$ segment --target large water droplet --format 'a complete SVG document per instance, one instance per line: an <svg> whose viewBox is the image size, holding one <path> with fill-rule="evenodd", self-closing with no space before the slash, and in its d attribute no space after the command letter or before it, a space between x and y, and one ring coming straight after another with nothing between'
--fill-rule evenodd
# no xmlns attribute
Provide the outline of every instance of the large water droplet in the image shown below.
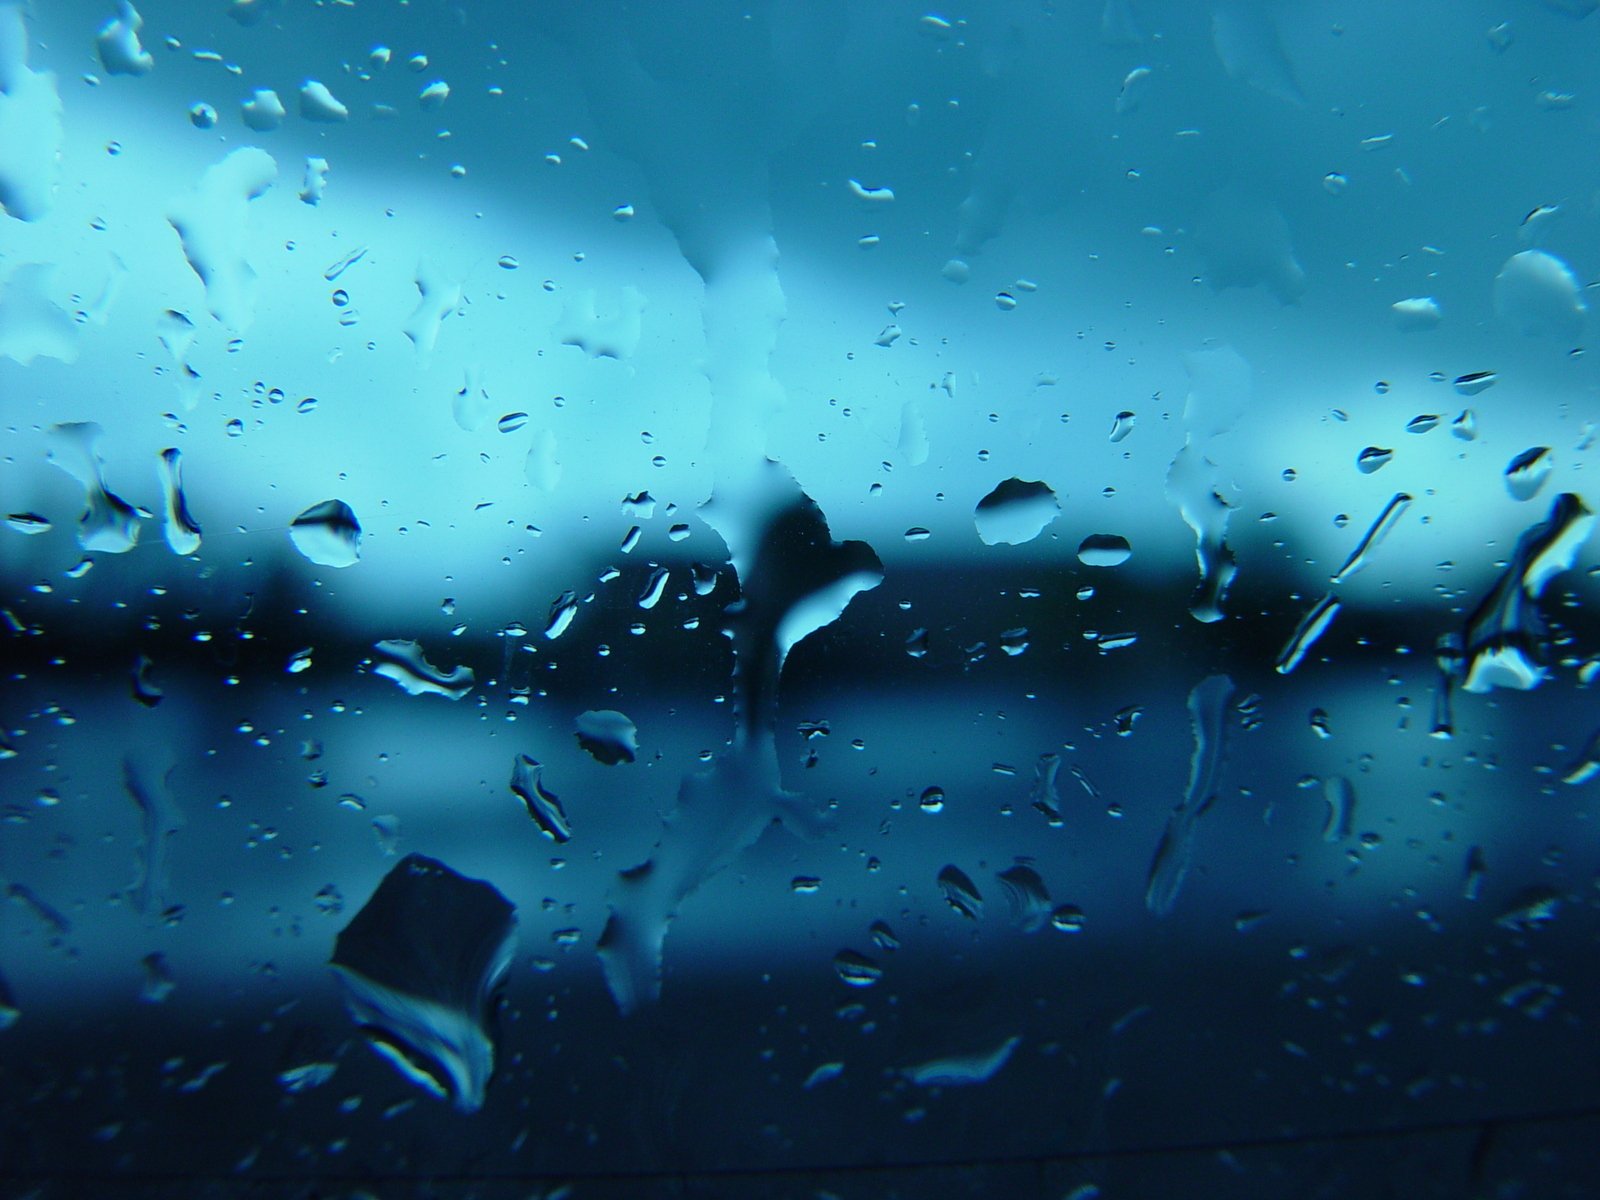
<svg viewBox="0 0 1600 1200"><path fill-rule="evenodd" d="M496 1057L489 1026L496 995L509 969L515 948L515 909L491 884L462 876L436 860L413 854L400 861L384 878L370 899L337 937L331 963L344 986L347 1009L372 1046L413 1083L470 1113L482 1107Z"/></svg>
<svg viewBox="0 0 1600 1200"><path fill-rule="evenodd" d="M1527 336L1546 335L1571 339L1580 333L1587 309L1577 277L1563 260L1542 250L1524 250L1508 259L1494 280L1494 302L1496 314Z"/></svg>
<svg viewBox="0 0 1600 1200"><path fill-rule="evenodd" d="M116 554L130 550L137 543L140 515L137 510L106 487L98 444L103 429L96 423L76 422L53 426L50 431L49 460L79 482L84 487L86 507L80 519L79 543L85 550Z"/></svg>
<svg viewBox="0 0 1600 1200"><path fill-rule="evenodd" d="M1013 921L1025 932L1034 932L1042 928L1051 915L1051 899L1044 881L1037 871L1027 864L1020 862L1001 872L997 876L1005 890Z"/></svg>
<svg viewBox="0 0 1600 1200"><path fill-rule="evenodd" d="M1526 690L1537 686L1546 676L1536 657L1549 635L1537 611L1537 603L1550 579L1569 567L1594 526L1595 515L1576 494L1564 493L1557 497L1546 520L1528 528L1519 538L1511 558L1500 578L1468 618L1464 639L1466 672L1463 689L1476 694L1498 687Z"/></svg>
<svg viewBox="0 0 1600 1200"><path fill-rule="evenodd" d="M1026 481L1013 477L1002 482L978 502L974 515L978 536L987 545L1027 543L1037 537L1059 514L1060 505L1055 492L1045 483L1038 481Z"/></svg>
<svg viewBox="0 0 1600 1200"><path fill-rule="evenodd" d="M349 567L359 561L361 527L353 510L341 500L331 499L311 506L295 517L290 526L290 537L296 549L312 563L337 568Z"/></svg>
<svg viewBox="0 0 1600 1200"><path fill-rule="evenodd" d="M622 713L612 710L589 710L579 715L575 722L576 736L580 746L599 762L608 765L634 762L638 751L637 726Z"/></svg>
<svg viewBox="0 0 1600 1200"><path fill-rule="evenodd" d="M1513 499L1519 501L1531 500L1539 493L1552 472L1553 462L1550 447L1536 446L1522 452L1514 457L1505 469L1504 476L1506 487Z"/></svg>
<svg viewBox="0 0 1600 1200"><path fill-rule="evenodd" d="M375 648L383 658L372 667L372 673L391 680L409 695L433 694L452 700L459 700L472 690L475 674L471 668L459 665L447 672L428 662L419 643L412 640L390 639L376 643Z"/></svg>
<svg viewBox="0 0 1600 1200"><path fill-rule="evenodd" d="M1078 549L1078 559L1086 565L1100 567L1114 567L1128 560L1133 552L1127 539L1119 535L1107 534L1092 534L1083 539Z"/></svg>
<svg viewBox="0 0 1600 1200"><path fill-rule="evenodd" d="M201 530L189 511L181 474L181 452L174 447L163 450L160 457L165 509L164 533L168 544L174 553L186 556L195 553L201 545Z"/></svg>

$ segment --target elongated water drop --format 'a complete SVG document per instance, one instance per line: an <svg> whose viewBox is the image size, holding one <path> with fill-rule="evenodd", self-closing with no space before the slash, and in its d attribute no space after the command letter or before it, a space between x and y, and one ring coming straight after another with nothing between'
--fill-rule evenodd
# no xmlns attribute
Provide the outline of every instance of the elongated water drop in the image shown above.
<svg viewBox="0 0 1600 1200"><path fill-rule="evenodd" d="M174 447L162 451L160 458L165 507L164 537L175 554L186 556L195 553L201 545L201 530L189 511L181 474L181 452Z"/></svg>
<svg viewBox="0 0 1600 1200"><path fill-rule="evenodd" d="M541 780L542 765L527 754L519 754L514 759L510 788L524 803L530 816L544 835L559 844L568 841L573 836L571 826L560 800L544 786Z"/></svg>
<svg viewBox="0 0 1600 1200"><path fill-rule="evenodd" d="M1412 502L1412 496L1398 491L1390 500L1341 567L1330 578L1330 582L1337 585L1350 577L1363 568Z"/></svg>
<svg viewBox="0 0 1600 1200"><path fill-rule="evenodd" d="M1330 593L1322 598L1302 619L1281 651L1275 663L1275 670L1280 674L1289 674L1296 668L1311 648L1327 629L1339 611L1341 604L1337 597Z"/></svg>

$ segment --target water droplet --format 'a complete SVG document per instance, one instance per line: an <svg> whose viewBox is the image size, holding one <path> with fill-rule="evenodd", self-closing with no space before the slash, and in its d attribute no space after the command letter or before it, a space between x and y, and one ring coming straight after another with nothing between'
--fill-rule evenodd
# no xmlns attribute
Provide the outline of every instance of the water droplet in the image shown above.
<svg viewBox="0 0 1600 1200"><path fill-rule="evenodd" d="M1323 178L1323 186L1325 191L1334 196L1342 194L1348 186L1348 177L1341 172L1329 172Z"/></svg>
<svg viewBox="0 0 1600 1200"><path fill-rule="evenodd" d="M375 1049L410 1082L452 1102L462 1112L481 1109L495 1056L490 1024L498 992L511 965L515 944L514 907L491 884L461 876L439 861L413 854L400 861L384 878L370 899L337 937L331 964L341 979L350 1016Z"/></svg>
<svg viewBox="0 0 1600 1200"><path fill-rule="evenodd" d="M811 1090L842 1075L845 1069L845 1063L835 1061L821 1064L811 1071L802 1085L803 1090Z"/></svg>
<svg viewBox="0 0 1600 1200"><path fill-rule="evenodd" d="M1158 917L1171 913L1192 863L1199 819L1207 812L1216 793L1224 759L1227 705L1235 690L1230 677L1220 674L1207 677L1190 690L1188 707L1194 743L1191 755L1188 783L1183 797L1170 815L1149 867L1145 899L1147 909Z"/></svg>
<svg viewBox="0 0 1600 1200"><path fill-rule="evenodd" d="M1406 432L1414 434L1423 434L1435 429L1442 419L1442 414L1419 414L1411 419L1405 427Z"/></svg>
<svg viewBox="0 0 1600 1200"><path fill-rule="evenodd" d="M1093 534L1084 538L1078 549L1078 559L1086 565L1098 567L1114 567L1126 562L1131 556L1131 546L1127 539L1119 535Z"/></svg>
<svg viewBox="0 0 1600 1200"><path fill-rule="evenodd" d="M349 112L345 105L336 99L325 85L316 80L307 80L301 87L299 93L299 110L303 119L317 123L340 123L348 120Z"/></svg>
<svg viewBox="0 0 1600 1200"><path fill-rule="evenodd" d="M141 962L144 973L140 994L141 1002L149 1004L163 1003L175 989L176 983L165 955L159 952L153 952L144 956Z"/></svg>
<svg viewBox="0 0 1600 1200"><path fill-rule="evenodd" d="M514 757L510 788L515 795L523 801L529 814L544 835L559 844L570 840L572 832L567 816L558 798L544 787L541 780L542 765L525 753Z"/></svg>
<svg viewBox="0 0 1600 1200"><path fill-rule="evenodd" d="M276 92L270 89L255 89L249 98L241 103L241 117L246 126L256 132L269 132L278 128L287 114L286 110Z"/></svg>
<svg viewBox="0 0 1600 1200"><path fill-rule="evenodd" d="M1529 932L1544 928L1553 922L1559 914L1564 899L1561 893L1546 885L1531 885L1515 894L1495 918L1495 924L1500 928L1522 932Z"/></svg>
<svg viewBox="0 0 1600 1200"><path fill-rule="evenodd" d="M983 904L981 895L969 877L956 866L949 864L941 869L936 880L945 900L955 911L966 918L975 920L982 914Z"/></svg>
<svg viewBox="0 0 1600 1200"><path fill-rule="evenodd" d="M924 527L918 526L914 526L907 529L904 534L904 539L908 542L918 542L928 540L932 536L931 531Z"/></svg>
<svg viewBox="0 0 1600 1200"><path fill-rule="evenodd" d="M135 700L147 708L154 707L160 703L164 695L163 691L150 677L150 672L154 665L148 656L142 654L137 657L132 676L132 694Z"/></svg>
<svg viewBox="0 0 1600 1200"><path fill-rule="evenodd" d="M1006 1039L992 1050L937 1058L903 1069L901 1073L910 1082L918 1086L933 1087L971 1086L987 1082L1005 1065L1020 1042L1021 1038L1013 1036Z"/></svg>
<svg viewBox="0 0 1600 1200"><path fill-rule="evenodd" d="M193 555L201 546L201 530L189 511L182 481L180 451L174 447L161 451L160 458L165 510L165 538L173 552L181 556Z"/></svg>
<svg viewBox="0 0 1600 1200"><path fill-rule="evenodd" d="M449 671L444 671L428 662L419 643L412 640L388 639L377 643L374 648L384 658L371 666L372 673L392 681L410 696L432 694L458 701L472 690L475 674L471 668L459 665Z"/></svg>
<svg viewBox="0 0 1600 1200"><path fill-rule="evenodd" d="M860 988L871 986L880 980L883 973L882 968L876 961L865 955L850 949L843 949L836 954L833 961L834 968L839 978L847 985Z"/></svg>
<svg viewBox="0 0 1600 1200"><path fill-rule="evenodd" d="M791 891L797 894L814 894L820 890L821 880L814 876L799 875L792 878L791 883Z"/></svg>
<svg viewBox="0 0 1600 1200"><path fill-rule="evenodd" d="M51 522L41 515L30 512L10 513L7 518L7 523L10 528L22 534L29 536L34 536L46 533L52 528Z"/></svg>
<svg viewBox="0 0 1600 1200"><path fill-rule="evenodd" d="M998 873L998 877L1005 891L1013 920L1024 932L1034 932L1042 928L1051 915L1051 900L1042 877L1030 866L1020 862Z"/></svg>
<svg viewBox="0 0 1600 1200"><path fill-rule="evenodd" d="M713 565L696 563L691 566L693 586L696 595L701 596L709 595L715 590L719 576L718 568Z"/></svg>
<svg viewBox="0 0 1600 1200"><path fill-rule="evenodd" d="M1539 493L1552 472L1553 464L1550 448L1545 446L1537 446L1524 451L1514 457L1505 469L1504 476L1506 487L1513 499L1519 501L1531 500Z"/></svg>
<svg viewBox="0 0 1600 1200"><path fill-rule="evenodd" d="M1499 686L1527 691L1543 681L1546 672L1532 656L1548 640L1548 632L1537 611L1537 602L1550 580L1569 567L1594 526L1595 514L1574 493L1562 493L1554 501L1547 519L1524 530L1502 575L1468 618L1463 640L1466 669L1465 691L1481 694Z"/></svg>
<svg viewBox="0 0 1600 1200"><path fill-rule="evenodd" d="M1478 371L1461 375L1453 380L1453 389L1461 395L1472 396L1481 393L1498 382L1498 374L1493 371Z"/></svg>
<svg viewBox="0 0 1600 1200"><path fill-rule="evenodd" d="M927 630L923 628L918 628L909 635L906 642L906 652L910 657L917 658L925 657L929 651L929 635Z"/></svg>
<svg viewBox="0 0 1600 1200"><path fill-rule="evenodd" d="M1024 626L1003 631L999 640L1002 651L1009 656L1019 656L1029 648L1029 632Z"/></svg>
<svg viewBox="0 0 1600 1200"><path fill-rule="evenodd" d="M1432 297L1413 297L1396 302L1391 307L1395 325L1401 332L1416 332L1425 331L1437 327L1443 318L1439 303Z"/></svg>
<svg viewBox="0 0 1600 1200"><path fill-rule="evenodd" d="M1466 900L1475 901L1479 898L1482 882L1487 872L1487 865L1481 847L1474 845L1469 850L1463 871L1462 896Z"/></svg>
<svg viewBox="0 0 1600 1200"><path fill-rule="evenodd" d="M103 475L104 463L97 448L102 428L95 423L69 423L53 426L50 431L49 461L78 481L85 493L85 509L79 523L79 543L84 550L115 554L131 550L138 539L140 512L107 488Z"/></svg>
<svg viewBox="0 0 1600 1200"><path fill-rule="evenodd" d="M660 601L668 581L670 573L668 568L657 566L652 571L641 591L637 603L641 609L651 609Z"/></svg>
<svg viewBox="0 0 1600 1200"><path fill-rule="evenodd" d="M1135 427L1137 420L1136 413L1125 410L1115 414L1109 440L1114 444L1121 442L1129 436Z"/></svg>
<svg viewBox="0 0 1600 1200"><path fill-rule="evenodd" d="M312 563L337 568L349 567L359 561L361 527L353 510L341 500L332 499L311 506L295 517L290 526L290 538L296 549Z"/></svg>
<svg viewBox="0 0 1600 1200"><path fill-rule="evenodd" d="M201 102L192 105L189 110L189 119L196 129L209 130L216 125L218 118L217 110L209 104Z"/></svg>
<svg viewBox="0 0 1600 1200"><path fill-rule="evenodd" d="M1451 431L1452 435L1462 440L1469 441L1475 440L1477 436L1476 420L1475 413L1470 409L1465 409L1452 422Z"/></svg>
<svg viewBox="0 0 1600 1200"><path fill-rule="evenodd" d="M1055 492L1045 483L1038 481L1026 481L1013 477L1002 482L977 503L974 518L980 540L986 545L1023 544L1036 538L1059 514L1060 504Z"/></svg>
<svg viewBox="0 0 1600 1200"><path fill-rule="evenodd" d="M1357 457L1356 465L1362 474L1371 474L1385 466L1393 458L1394 450L1371 445L1361 450Z"/></svg>
<svg viewBox="0 0 1600 1200"><path fill-rule="evenodd" d="M1014 295L1004 291L996 293L995 300L996 306L1002 311L1010 311L1015 309L1017 305L1017 301Z"/></svg>
<svg viewBox="0 0 1600 1200"><path fill-rule="evenodd" d="M930 786L922 792L919 803L922 811L930 813L938 813L943 810L945 802L945 792L937 786Z"/></svg>
<svg viewBox="0 0 1600 1200"><path fill-rule="evenodd" d="M1330 593L1317 602L1302 619L1279 654L1274 669L1280 674L1288 674L1294 671L1311 648L1327 629L1339 612L1341 605L1337 597Z"/></svg>
<svg viewBox="0 0 1600 1200"><path fill-rule="evenodd" d="M634 762L637 754L637 727L627 716L614 710L589 710L579 715L575 722L576 736L580 746L597 761L606 765Z"/></svg>
<svg viewBox="0 0 1600 1200"><path fill-rule="evenodd" d="M1064 933L1081 933L1084 929L1087 919L1082 909L1076 905L1064 904L1054 909L1050 918L1052 927Z"/></svg>
<svg viewBox="0 0 1600 1200"><path fill-rule="evenodd" d="M501 417L497 424L498 431L503 434L509 434L521 429L528 421L528 413L519 411L505 414Z"/></svg>
<svg viewBox="0 0 1600 1200"><path fill-rule="evenodd" d="M1319 739L1328 739L1332 737L1328 712L1320 708L1313 708L1309 714L1309 725Z"/></svg>
<svg viewBox="0 0 1600 1200"><path fill-rule="evenodd" d="M559 637L569 627L577 612L578 601L575 593L569 590L561 593L551 605L544 632L545 638L553 640Z"/></svg>

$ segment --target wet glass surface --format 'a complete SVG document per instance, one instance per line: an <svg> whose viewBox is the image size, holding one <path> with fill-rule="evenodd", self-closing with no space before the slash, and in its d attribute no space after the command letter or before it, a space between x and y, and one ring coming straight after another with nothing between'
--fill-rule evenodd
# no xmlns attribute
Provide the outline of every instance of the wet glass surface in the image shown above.
<svg viewBox="0 0 1600 1200"><path fill-rule="evenodd" d="M1598 1177L1600 758L1595 309L1600 300L1600 18L1595 0L990 0L962 9L829 1L531 4L500 0L0 0L0 896L0 1194L537 1196L1589 1196Z"/></svg>

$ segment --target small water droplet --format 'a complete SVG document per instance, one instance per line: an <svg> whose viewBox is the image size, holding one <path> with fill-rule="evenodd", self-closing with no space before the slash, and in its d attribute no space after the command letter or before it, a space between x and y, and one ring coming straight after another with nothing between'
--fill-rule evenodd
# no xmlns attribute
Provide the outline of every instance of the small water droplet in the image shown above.
<svg viewBox="0 0 1600 1200"><path fill-rule="evenodd" d="M844 948L836 954L833 961L834 968L839 978L847 985L860 988L870 986L878 982L883 973L881 966L874 960L859 952Z"/></svg>
<svg viewBox="0 0 1600 1200"><path fill-rule="evenodd" d="M1360 472L1364 474L1372 474L1389 463L1393 457L1394 451L1390 448L1385 448L1373 445L1369 445L1361 450L1357 457L1356 464Z"/></svg>
<svg viewBox="0 0 1600 1200"><path fill-rule="evenodd" d="M1059 931L1067 933L1081 933L1086 925L1086 917L1080 907L1070 904L1064 904L1054 909L1050 919L1052 927Z"/></svg>
<svg viewBox="0 0 1600 1200"><path fill-rule="evenodd" d="M1125 562L1131 557L1132 549L1127 539L1119 535L1105 534L1093 534L1084 538L1078 549L1078 559L1085 565L1099 567L1115 567Z"/></svg>

